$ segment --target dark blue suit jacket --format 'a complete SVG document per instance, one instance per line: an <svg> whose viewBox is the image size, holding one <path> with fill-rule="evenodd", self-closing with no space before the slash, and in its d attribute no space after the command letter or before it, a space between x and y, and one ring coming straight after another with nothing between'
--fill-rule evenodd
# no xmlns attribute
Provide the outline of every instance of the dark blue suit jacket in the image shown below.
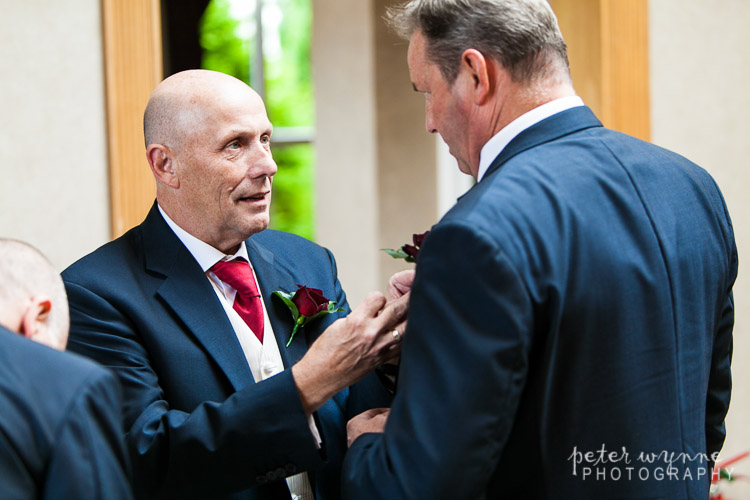
<svg viewBox="0 0 750 500"><path fill-rule="evenodd" d="M366 434L355 442L345 461L345 499L652 499L707 498L709 479L704 455L720 450L724 437L724 419L730 396L730 365L733 312L731 289L737 273L737 255L730 220L718 187L706 172L678 155L603 127L588 108L579 107L554 115L519 134L494 161L485 177L433 228L420 252L403 351L398 389L384 435ZM606 461L595 463L603 446Z"/></svg>
<svg viewBox="0 0 750 500"><path fill-rule="evenodd" d="M321 450L316 448L290 369L327 326L345 312L326 316L304 327L285 348L293 327L292 316L281 300L271 295L274 290L295 291L297 283L322 289L324 295L346 308L346 298L338 280L334 259L328 251L300 237L267 229L245 241L286 369L270 379L255 383L239 343L224 310L200 266L167 225L155 205L143 223L69 267L63 274L71 306L71 349L90 357L113 369L124 389L126 439L134 466L134 491L140 497L195 498L290 499L284 477L309 470L317 500L339 499L340 468L346 446L345 427L347 419L370 405L388 404L390 398L374 376L335 396L315 413L324 443Z"/></svg>
<svg viewBox="0 0 750 500"><path fill-rule="evenodd" d="M128 478L127 461L122 440L120 391L114 376L91 361L38 344L0 327L0 497L4 500L38 499L61 500L132 499Z"/></svg>

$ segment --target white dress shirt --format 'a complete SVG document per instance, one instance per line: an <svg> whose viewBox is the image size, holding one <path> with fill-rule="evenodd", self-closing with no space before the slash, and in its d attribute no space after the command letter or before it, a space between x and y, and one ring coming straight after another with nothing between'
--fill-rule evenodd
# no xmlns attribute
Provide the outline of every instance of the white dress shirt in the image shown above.
<svg viewBox="0 0 750 500"><path fill-rule="evenodd" d="M221 260L228 261L240 257L247 261L252 269L244 240L235 255L227 255L190 234L176 224L159 206L159 210L165 221L199 264L218 297L236 334L255 381L262 381L282 372L284 368L278 345L269 320L262 294L260 298L263 306L264 318L264 332L262 345L257 337L233 307L236 292L234 288L220 280L210 269ZM307 473L305 472L286 478L293 500L313 500L313 495ZM316 443L320 447L321 439L313 418L309 415L308 423ZM253 275L257 281L253 268Z"/></svg>
<svg viewBox="0 0 750 500"><path fill-rule="evenodd" d="M539 122L553 115L568 109L585 105L579 96L568 96L551 101L531 110L515 119L490 139L483 147L480 153L480 162L478 172L477 181L481 181L493 161L512 140L522 132Z"/></svg>

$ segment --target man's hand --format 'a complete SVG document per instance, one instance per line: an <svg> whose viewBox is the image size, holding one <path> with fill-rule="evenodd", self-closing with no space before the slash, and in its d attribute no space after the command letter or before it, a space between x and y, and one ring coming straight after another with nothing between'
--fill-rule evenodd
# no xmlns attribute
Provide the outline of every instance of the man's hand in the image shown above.
<svg viewBox="0 0 750 500"><path fill-rule="evenodd" d="M386 290L385 295L388 301L394 300L403 296L409 293L411 289L415 275L415 270L405 270L394 274L389 280Z"/></svg>
<svg viewBox="0 0 750 500"><path fill-rule="evenodd" d="M400 336L403 332L408 308L408 295L391 301L386 306L386 298L380 293L372 292L351 314L333 323L312 345L304 357L291 368L306 414L311 414L335 394L346 387L360 380L377 366L398 353L401 347ZM393 333L394 329L398 329L399 335Z"/></svg>
<svg viewBox="0 0 750 500"><path fill-rule="evenodd" d="M395 273L389 280L385 294L386 298L389 302L409 295L415 276L415 270L406 270ZM388 364L397 365L400 361L400 345L397 350L393 350L383 364ZM403 335L407 325L404 323L403 328L398 329L401 335L399 342L403 340Z"/></svg>
<svg viewBox="0 0 750 500"><path fill-rule="evenodd" d="M347 424L347 446L350 447L355 440L361 435L365 433L383 433L390 410L389 408L374 408L366 411L352 418Z"/></svg>

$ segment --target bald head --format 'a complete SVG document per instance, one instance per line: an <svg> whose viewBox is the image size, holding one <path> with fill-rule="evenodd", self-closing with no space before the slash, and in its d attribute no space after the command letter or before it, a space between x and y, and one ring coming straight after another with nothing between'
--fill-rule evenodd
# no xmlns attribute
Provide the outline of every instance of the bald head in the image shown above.
<svg viewBox="0 0 750 500"><path fill-rule="evenodd" d="M153 92L144 116L146 156L157 183L156 197L160 208L181 228L202 241L226 253L237 248L242 241L268 227L272 179L277 169L271 153L272 128L261 97L245 83L226 74L203 70L192 70L175 74L162 82Z"/></svg>
<svg viewBox="0 0 750 500"><path fill-rule="evenodd" d="M61 277L44 255L32 246L20 241L10 239L0 238L0 313L0 322L5 328L57 349L64 350L67 341L69 326L69 314L67 298Z"/></svg>
<svg viewBox="0 0 750 500"><path fill-rule="evenodd" d="M144 114L144 135L146 148L151 144L162 144L178 150L185 137L199 132L204 119L224 96L239 92L255 94L260 101L260 97L247 84L227 74L206 70L189 70L174 74L160 83L152 93Z"/></svg>

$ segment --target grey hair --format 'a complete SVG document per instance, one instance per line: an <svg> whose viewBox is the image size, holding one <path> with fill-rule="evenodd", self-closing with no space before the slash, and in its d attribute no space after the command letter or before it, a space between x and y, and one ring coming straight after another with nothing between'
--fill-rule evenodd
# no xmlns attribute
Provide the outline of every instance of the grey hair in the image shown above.
<svg viewBox="0 0 750 500"><path fill-rule="evenodd" d="M14 306L30 298L41 294L49 296L52 304L49 314L49 332L64 345L68 335L69 327L69 310L67 297L61 277L47 258L36 248L22 241L0 237L0 309Z"/></svg>
<svg viewBox="0 0 750 500"><path fill-rule="evenodd" d="M513 81L520 83L530 83L549 76L563 77L570 80L566 46L553 11L546 0L411 0L401 5L389 8L386 14L386 21L402 38L409 39L417 31L422 32L427 42L427 54L431 61L438 65L445 80L452 84L457 77L461 56L465 50L472 48L500 62L509 73Z"/></svg>

